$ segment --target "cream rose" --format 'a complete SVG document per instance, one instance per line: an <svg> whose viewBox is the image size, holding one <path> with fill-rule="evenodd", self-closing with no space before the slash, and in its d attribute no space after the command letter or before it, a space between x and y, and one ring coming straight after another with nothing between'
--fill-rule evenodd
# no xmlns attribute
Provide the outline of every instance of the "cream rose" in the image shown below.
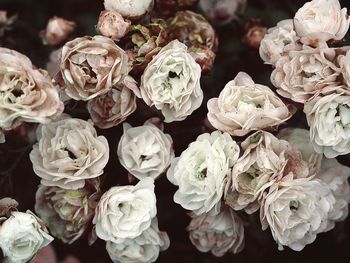
<svg viewBox="0 0 350 263"><path fill-rule="evenodd" d="M304 109L310 129L310 138L313 144L315 151L319 153L323 153L328 158L332 158L350 153L350 92L340 87L334 87L333 92L331 91L328 95L322 96L318 96L308 102L304 105Z"/></svg>
<svg viewBox="0 0 350 263"><path fill-rule="evenodd" d="M294 25L292 19L287 19L279 22L276 27L270 28L265 36L261 42L259 50L260 56L264 62L274 65L280 57L282 57L286 53L291 50L297 50L301 49L301 44L298 43L299 38L294 30Z"/></svg>
<svg viewBox="0 0 350 263"><path fill-rule="evenodd" d="M165 250L169 247L170 243L169 238L166 232L159 231L157 218L154 218L150 227L143 231L141 235L131 239L125 239L120 242L116 243L109 241L106 244L106 248L109 255L112 261L117 263L121 262L126 263L148 263L155 262L159 256L159 252Z"/></svg>
<svg viewBox="0 0 350 263"><path fill-rule="evenodd" d="M104 5L106 10L118 12L119 13L124 17L132 19L138 19L140 18L148 12L152 10L154 2L154 0L104 0Z"/></svg>
<svg viewBox="0 0 350 263"><path fill-rule="evenodd" d="M123 37L124 37L128 30L131 25L131 22L127 20L124 20L122 16L117 12L104 10L100 14L97 26L96 27L98 32L102 34L104 36L109 37L116 41L118 41Z"/></svg>
<svg viewBox="0 0 350 263"><path fill-rule="evenodd" d="M299 9L295 15L294 20L295 29L298 35L302 37L302 41L308 44L314 44L320 41L327 41L332 39L337 40L341 40L347 32L349 28L349 23L350 23L346 8L342 9L338 0L314 0L304 4L304 6Z"/></svg>
<svg viewBox="0 0 350 263"><path fill-rule="evenodd" d="M169 166L171 161L174 157L174 151L172 147L173 142L171 136L164 133L154 125L150 124L132 128L129 124L124 124L124 133L119 142L118 147L118 157L121 164L127 169L129 173L133 175L140 180L143 178L148 177L155 179L164 172Z"/></svg>
<svg viewBox="0 0 350 263"><path fill-rule="evenodd" d="M13 50L4 48L0 48L0 128L6 130L14 128L18 126L23 122L30 122L47 123L59 116L63 110L63 103L60 101L58 93L46 71L35 68L27 57Z"/></svg>
<svg viewBox="0 0 350 263"><path fill-rule="evenodd" d="M235 210L239 210L244 209L249 215L255 212L259 209L261 199L264 192L276 181L277 177L284 175L282 174L293 172L294 177L305 177L309 175L306 164L301 159L301 155L286 141L278 139L269 132L258 131L241 143L241 147L244 152L233 167L232 172L226 187L225 198L226 203Z"/></svg>
<svg viewBox="0 0 350 263"><path fill-rule="evenodd" d="M62 49L61 65L60 65L62 76L66 86L66 91L67 95L76 100L82 100L86 101L105 93L111 90L112 86L116 84L126 76L129 70L128 65L128 57L124 50L123 50L115 44L113 40L103 36L95 36L93 37L85 37L77 38L65 44Z"/></svg>
<svg viewBox="0 0 350 263"><path fill-rule="evenodd" d="M264 231L269 227L276 242L277 242L279 250L283 250L283 246L287 246L296 251L300 251L307 245L311 243L316 239L316 235L327 230L328 226L328 220L329 216L332 211L336 201L328 185L318 179L314 179L311 177L295 179L291 176L286 176L280 181L271 186L268 193L264 196L260 211L260 217Z"/></svg>
<svg viewBox="0 0 350 263"><path fill-rule="evenodd" d="M30 158L33 164L34 171L41 179L42 184L48 186L55 186L67 189L78 189L84 187L86 179L96 178L102 174L103 170L107 163L109 158L109 147L106 138L102 136L97 136L96 130L89 122L79 119L69 119L64 119L42 126L38 128L38 142L33 146L33 150L30 154Z"/></svg>
<svg viewBox="0 0 350 263"><path fill-rule="evenodd" d="M96 205L100 196L99 180L91 180L85 184L84 188L82 188L75 190L68 190L53 186L48 186L40 185L36 193L35 211L49 228L52 235L58 238L65 243L71 244L81 237L91 224L93 218Z"/></svg>
<svg viewBox="0 0 350 263"><path fill-rule="evenodd" d="M292 51L288 53L288 56L281 57L276 63L276 67L271 76L271 81L277 89L277 93L284 97L292 99L293 101L303 103L311 98L325 87L336 83L337 79L340 74L340 68L335 64L336 54L335 49L327 48L312 48L305 45L301 51Z"/></svg>
<svg viewBox="0 0 350 263"><path fill-rule="evenodd" d="M152 219L156 216L157 211L156 204L156 197L154 191L154 180L151 178L144 178L135 186L123 186L113 187L103 194L96 209L95 216L93 220L97 236L104 240L119 243L121 239L133 239L140 235L145 230L150 227Z"/></svg>
<svg viewBox="0 0 350 263"><path fill-rule="evenodd" d="M179 187L174 196L174 201L179 204L184 208L193 211L196 215L200 215L204 213L210 213L215 214L220 211L221 199L223 197L224 189L227 178L231 172L232 167L238 158L240 150L236 142L226 133L216 131L211 134L207 133L200 135L195 142L191 143L187 149L178 157L174 159L167 173L167 176L170 182Z"/></svg>
<svg viewBox="0 0 350 263"><path fill-rule="evenodd" d="M266 86L255 84L249 75L243 72L239 72L233 81L229 81L221 92L218 98L213 98L208 101L208 121L217 129L235 136L243 136L250 132L250 131L262 129L274 129L280 124L287 120L292 116L294 109L289 110L282 100L276 96L272 90Z"/></svg>
<svg viewBox="0 0 350 263"><path fill-rule="evenodd" d="M29 211L26 213L14 211L0 226L0 246L3 252L4 256L8 258L11 263L24 263L30 261L31 258L34 257L38 250L46 246L54 240L48 233L41 221Z"/></svg>
<svg viewBox="0 0 350 263"><path fill-rule="evenodd" d="M200 86L201 68L187 51L187 47L176 39L164 47L160 51L147 66L141 79L141 96L148 105L154 105L157 109L161 110L166 122L178 121L183 120L201 105L203 98L203 93Z"/></svg>
<svg viewBox="0 0 350 263"><path fill-rule="evenodd" d="M237 216L233 210L227 207L223 207L219 214L213 216L206 214L193 217L187 229L189 232L190 239L193 245L201 252L207 252L211 251L212 255L219 257L224 256L227 252L238 253L244 248L244 232L243 221Z"/></svg>
<svg viewBox="0 0 350 263"><path fill-rule="evenodd" d="M130 115L136 110L137 106L136 100L136 96L139 96L139 91L137 86L137 82L130 76L126 76L123 80L118 83L109 91L105 94L99 96L89 101L88 102L87 107L90 114L92 120L95 125L101 129L107 129L116 126L122 122Z"/></svg>

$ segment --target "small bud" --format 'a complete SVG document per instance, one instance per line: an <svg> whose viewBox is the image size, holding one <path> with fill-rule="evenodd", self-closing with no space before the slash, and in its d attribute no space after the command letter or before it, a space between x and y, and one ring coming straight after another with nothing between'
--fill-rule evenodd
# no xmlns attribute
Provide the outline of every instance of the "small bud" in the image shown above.
<svg viewBox="0 0 350 263"><path fill-rule="evenodd" d="M58 45L64 42L74 31L76 27L76 26L75 22L66 20L55 16L50 19L45 30L40 31L40 36L42 39L44 44L54 45Z"/></svg>

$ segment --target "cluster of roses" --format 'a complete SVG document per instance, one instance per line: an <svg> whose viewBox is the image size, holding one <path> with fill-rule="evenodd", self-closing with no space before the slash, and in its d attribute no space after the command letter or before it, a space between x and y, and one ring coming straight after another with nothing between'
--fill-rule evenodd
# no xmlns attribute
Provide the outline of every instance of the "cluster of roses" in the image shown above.
<svg viewBox="0 0 350 263"><path fill-rule="evenodd" d="M321 153L330 158L350 153L350 57L349 47L336 47L342 44L342 41L348 30L350 21L346 8L342 9L338 0L314 0L307 3L296 12L294 19L281 20L276 27L270 29L261 43L260 50L261 58L267 63L271 64L275 67L270 79L280 95L296 102L304 104L304 109L310 129L310 139L316 152Z"/></svg>

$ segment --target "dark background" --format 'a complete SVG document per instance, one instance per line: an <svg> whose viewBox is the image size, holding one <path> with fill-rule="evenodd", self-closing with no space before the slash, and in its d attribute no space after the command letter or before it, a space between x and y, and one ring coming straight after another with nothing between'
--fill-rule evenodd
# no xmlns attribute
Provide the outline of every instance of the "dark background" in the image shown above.
<svg viewBox="0 0 350 263"><path fill-rule="evenodd" d="M314 243L307 246L302 252L295 252L287 248L280 252L269 231L262 231L257 215L249 217L243 214L242 216L247 223L245 230L246 243L243 252L237 255L230 254L222 258L216 258L209 253L200 253L192 245L185 230L190 220L185 210L173 202L172 197L175 189L164 176L156 181L157 206L160 229L168 232L172 244L166 252L162 252L157 262L274 262L299 263L330 262L334 263L349 262L350 238L350 218L338 224L335 229L325 234L320 234ZM209 98L217 96L226 83L240 71L248 72L257 83L271 85L269 79L271 67L262 63L257 50L247 46L242 40L245 34L244 25L248 18L260 18L265 26L272 27L280 20L293 17L296 10L307 1L297 0L248 0L248 5L245 13L241 20L217 29L220 43L215 66L210 74L202 78L202 87L205 93L205 100L201 108L184 121L165 125L165 131L172 136L177 157L204 129L203 122L207 112L206 102ZM27 55L36 66L45 68L50 53L53 49L42 44L38 34L41 29L45 28L48 19L54 15L75 21L79 26L73 37L96 34L95 29L99 13L103 8L103 0L0 0L0 10L6 10L11 14L18 14L18 19L13 30L0 39L0 45L19 51ZM28 155L32 146L13 134L4 145L0 145L0 197L11 196L20 202L20 211L33 210L36 190L39 183L38 177L33 173ZM65 245L56 239L53 244L60 260L69 254L76 256L84 263L111 262L102 241L98 241L90 248L85 237L71 245ZM116 153L117 145L122 132L122 125L108 130L98 130L99 134L107 136L111 151L109 163L105 169L103 189L107 190L111 186L128 184L126 170L120 166ZM158 114L149 110L140 102L139 108L127 121L134 126L141 125L147 118ZM288 122L289 127L306 127L305 117L301 111ZM82 107L67 111L74 116L87 119L88 115L81 104ZM349 156L342 156L339 161L350 166ZM340 1L343 6L350 8L350 1Z"/></svg>

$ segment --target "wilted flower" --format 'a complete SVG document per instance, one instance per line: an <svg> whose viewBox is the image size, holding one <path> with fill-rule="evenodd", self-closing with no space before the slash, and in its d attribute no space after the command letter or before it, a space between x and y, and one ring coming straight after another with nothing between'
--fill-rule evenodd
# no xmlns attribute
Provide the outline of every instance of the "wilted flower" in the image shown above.
<svg viewBox="0 0 350 263"><path fill-rule="evenodd" d="M299 9L295 15L294 20L295 30L300 37L302 37L302 42L316 46L319 41L340 40L344 37L348 30L350 22L346 7L342 9L338 0L314 0L304 4L304 6Z"/></svg>
<svg viewBox="0 0 350 263"><path fill-rule="evenodd" d="M200 0L199 5L200 9L202 10L206 17L208 19L214 24L219 25L223 25L229 23L233 20L237 20L239 15L243 13L245 9L247 0Z"/></svg>
<svg viewBox="0 0 350 263"><path fill-rule="evenodd" d="M310 129L310 138L313 144L315 151L319 153L323 153L328 158L332 158L350 153L350 92L344 89L346 87L334 87L334 90L327 95L323 96L318 96L304 104L304 109Z"/></svg>
<svg viewBox="0 0 350 263"><path fill-rule="evenodd" d="M148 177L155 179L164 172L169 166L171 161L174 157L174 151L172 147L173 142L171 136L164 133L154 125L150 124L132 128L129 124L124 124L124 133L119 142L118 149L118 155L120 163L127 169L129 173L133 175L140 180L143 178Z"/></svg>
<svg viewBox="0 0 350 263"><path fill-rule="evenodd" d="M106 241L110 241L116 243L121 243L123 239L134 239L151 226L152 219L156 216L157 211L156 206L156 197L154 191L154 180L151 178L144 178L135 186L121 186L113 187L103 194L96 209L95 216L93 220L97 236Z"/></svg>
<svg viewBox="0 0 350 263"><path fill-rule="evenodd" d="M96 130L89 122L79 119L68 118L56 121L49 124L40 126L37 131L39 142L33 146L33 150L30 154L30 158L33 164L34 171L41 179L41 183L46 186L55 186L67 189L78 189L84 187L86 179L96 178L102 174L103 170L109 159L109 149L108 142L104 136L97 136Z"/></svg>
<svg viewBox="0 0 350 263"><path fill-rule="evenodd" d="M68 190L53 186L48 186L40 185L36 193L35 211L49 228L51 234L66 243L71 244L83 235L85 231L89 226L93 218L96 205L100 196L99 191L99 180L91 180L86 183L84 187L76 190Z"/></svg>
<svg viewBox="0 0 350 263"><path fill-rule="evenodd" d="M241 143L241 147L244 152L233 167L232 172L225 190L225 202L235 210L239 210L243 209L249 214L251 214L259 209L262 195L275 181L277 177L282 176L283 174L292 172L295 177L305 177L309 175L306 164L302 161L299 153L286 141L278 139L268 132L258 131Z"/></svg>
<svg viewBox="0 0 350 263"><path fill-rule="evenodd" d="M23 122L32 122L47 123L59 116L63 110L63 104L59 99L59 95L46 71L35 68L27 57L13 50L4 48L0 48L0 128L7 130L15 128Z"/></svg>
<svg viewBox="0 0 350 263"><path fill-rule="evenodd" d="M92 120L95 125L101 129L107 129L117 125L122 122L131 114L136 110L137 106L135 93L139 94L137 83L132 77L128 76L118 83L108 92L93 99L88 102L87 107L90 114Z"/></svg>
<svg viewBox="0 0 350 263"><path fill-rule="evenodd" d="M195 142L191 143L187 149L178 157L174 159L167 173L167 176L170 182L179 187L174 196L174 201L179 204L184 208L192 211L197 215L211 212L214 214L219 212L221 198L223 197L224 189L227 178L231 172L231 168L239 157L239 148L236 142L226 133L216 131L211 134L207 133L200 135Z"/></svg>
<svg viewBox="0 0 350 263"><path fill-rule="evenodd" d="M161 50L152 60L148 65L141 79L141 86L140 88L142 97L149 106L154 105L157 109L161 110L165 118L165 122L179 121L183 120L201 105L203 98L203 93L200 86L201 68L187 51L187 47L176 39L161 49Z"/></svg>
<svg viewBox="0 0 350 263"><path fill-rule="evenodd" d="M296 251L302 250L306 245L311 243L316 239L316 235L327 230L329 215L333 209L336 201L328 185L318 179L313 179L312 177L293 179L292 176L285 176L282 180L277 182L269 188L269 192L264 197L260 212L260 217L263 229L265 230L270 227L273 237L278 244L278 249L283 250L283 246L287 246Z"/></svg>
<svg viewBox="0 0 350 263"><path fill-rule="evenodd" d="M283 20L277 23L277 27L269 28L266 35L264 37L261 42L259 50L260 56L264 62L271 64L275 64L278 60L281 57L291 50L300 50L302 46L298 42L299 38L294 30L294 25L292 19L286 19L288 20Z"/></svg>
<svg viewBox="0 0 350 263"><path fill-rule="evenodd" d="M40 31L40 36L45 44L54 45L58 45L64 42L74 31L76 27L76 23L72 21L66 20L62 18L54 16L49 20L45 30Z"/></svg>
<svg viewBox="0 0 350 263"><path fill-rule="evenodd" d="M47 230L40 220L33 214L29 210L25 213L14 211L0 226L0 246L3 252L3 255L8 258L11 263L24 263L29 261L41 248L46 246L54 240L48 233Z"/></svg>
<svg viewBox="0 0 350 263"><path fill-rule="evenodd" d="M238 253L244 248L244 229L242 220L237 216L233 210L227 207L223 207L218 215L211 215L205 214L193 217L187 229L189 232L190 239L193 245L201 252L207 252L211 251L212 254L218 257L224 256L227 252Z"/></svg>
<svg viewBox="0 0 350 263"><path fill-rule="evenodd" d="M272 72L271 81L276 88L278 93L282 96L297 102L303 103L312 97L325 87L335 83L340 73L340 69L334 64L336 55L335 50L330 48L313 48L305 46L299 51L290 51L287 56L282 56L276 63L276 69Z"/></svg>
<svg viewBox="0 0 350 263"><path fill-rule="evenodd" d="M298 128L285 128L280 130L277 136L280 139L288 141L294 148L300 152L303 160L308 164L310 176L316 174L320 171L323 155L315 152L314 148L310 140L310 136L309 131L304 129Z"/></svg>
<svg viewBox="0 0 350 263"><path fill-rule="evenodd" d="M131 22L127 20L124 20L122 16L117 12L104 10L100 14L97 26L97 31L103 35L117 41L123 37L127 32L131 24Z"/></svg>
<svg viewBox="0 0 350 263"><path fill-rule="evenodd" d="M116 84L128 74L128 55L110 39L103 36L95 36L93 37L85 37L77 38L65 44L62 50L61 67L61 71L63 79L66 85L66 91L67 95L76 100L89 100L102 94L106 93Z"/></svg>
<svg viewBox="0 0 350 263"><path fill-rule="evenodd" d="M154 0L104 0L104 5L106 10L113 11L117 12L123 16L123 17L131 19L140 19L144 15L153 9Z"/></svg>
<svg viewBox="0 0 350 263"><path fill-rule="evenodd" d="M221 92L218 98L213 98L208 101L208 119L213 126L217 129L236 136L243 136L250 132L250 131L262 129L274 129L280 124L284 122L290 118L294 112L293 107L288 108L278 96L276 96L272 90L266 86L255 84L249 75L243 72L239 72L233 81L229 81Z"/></svg>
<svg viewBox="0 0 350 263"><path fill-rule="evenodd" d="M154 218L150 227L143 231L141 235L137 236L136 238L132 238L124 239L117 243L109 241L106 244L106 248L109 255L112 261L117 263L121 262L126 263L148 263L155 262L159 256L159 252L165 250L169 247L170 243L169 237L166 232L159 231L157 218Z"/></svg>
<svg viewBox="0 0 350 263"><path fill-rule="evenodd" d="M350 176L350 168L341 164L335 159L325 159L322 161L321 172L315 177L318 178L327 184L331 190L336 200L336 202L329 216L329 229L333 228L336 222L343 221L348 215L348 211L350 200L350 186L348 180Z"/></svg>
<svg viewBox="0 0 350 263"><path fill-rule="evenodd" d="M191 8L191 7L196 5L197 4L199 0L180 0L182 1L174 0L156 0L156 4L157 8L162 15L167 16L168 16L180 10Z"/></svg>

